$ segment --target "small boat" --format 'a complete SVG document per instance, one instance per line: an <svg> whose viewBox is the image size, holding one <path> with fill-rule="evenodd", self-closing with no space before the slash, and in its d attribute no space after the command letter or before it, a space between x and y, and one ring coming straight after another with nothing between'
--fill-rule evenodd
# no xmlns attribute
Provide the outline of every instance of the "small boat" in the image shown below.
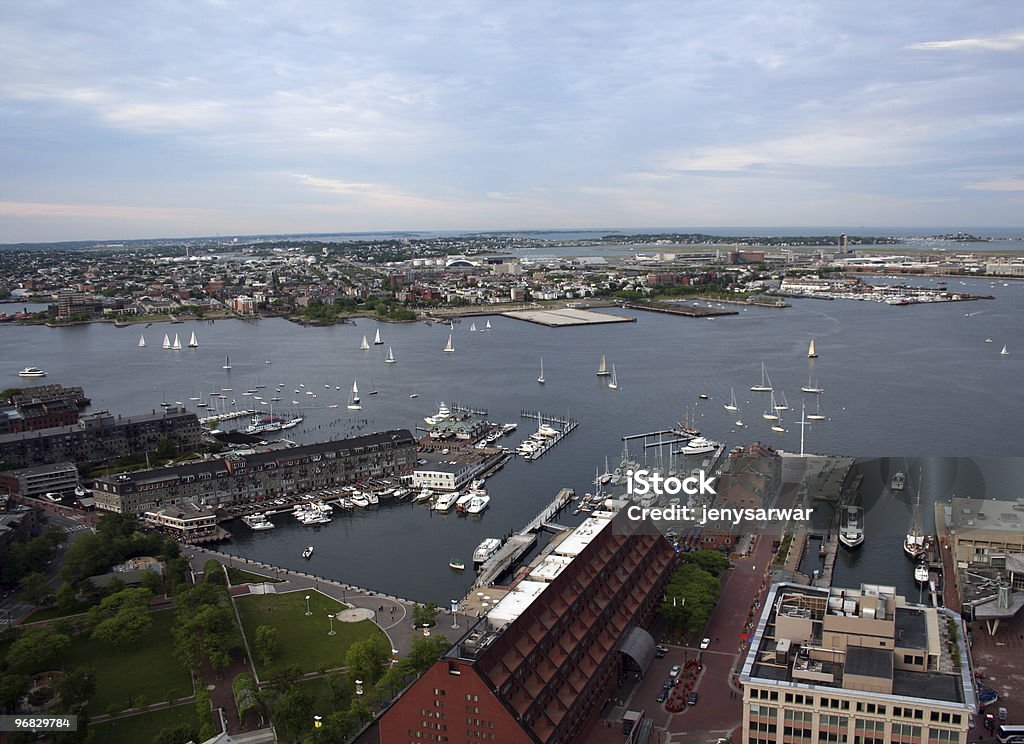
<svg viewBox="0 0 1024 744"><path fill-rule="evenodd" d="M612 365L611 378L607 386L609 388L614 390L618 390L618 385L616 371L614 363Z"/></svg>
<svg viewBox="0 0 1024 744"><path fill-rule="evenodd" d="M538 379L537 377L537 382L541 384L545 383L544 371L543 362L543 358L541 358L540 363L540 373Z"/></svg>
<svg viewBox="0 0 1024 744"><path fill-rule="evenodd" d="M807 414L805 419L812 421L822 421L826 420L826 416L820 412L820 398L818 398L816 408L815 413Z"/></svg>
<svg viewBox="0 0 1024 744"><path fill-rule="evenodd" d="M447 353L453 352L455 351L453 343L453 337L450 333L447 343L444 348L443 351Z"/></svg>
<svg viewBox="0 0 1024 744"><path fill-rule="evenodd" d="M763 419L770 421L778 421L779 417L777 412L778 410L773 392L771 392L770 407L763 414Z"/></svg>
<svg viewBox="0 0 1024 744"><path fill-rule="evenodd" d="M729 403L723 406L725 410L732 412L738 411L738 408L735 397L734 388L731 388L731 394Z"/></svg>
<svg viewBox="0 0 1024 744"><path fill-rule="evenodd" d="M903 490L905 485L905 476L903 472L896 472L892 478L890 485L890 490Z"/></svg>
<svg viewBox="0 0 1024 744"><path fill-rule="evenodd" d="M810 340L809 348L807 353L807 357L811 359L819 357L815 350L815 345L813 339Z"/></svg>
<svg viewBox="0 0 1024 744"><path fill-rule="evenodd" d="M1007 345L1004 344L1000 352L1000 355L1004 356L1009 355L1008 348L1007 350Z"/></svg>
<svg viewBox="0 0 1024 744"><path fill-rule="evenodd" d="M987 338L983 341L986 343L993 343L993 341L991 338Z"/></svg>
<svg viewBox="0 0 1024 744"><path fill-rule="evenodd" d="M302 553L302 557L306 559L310 559L314 551L314 546L307 546L305 550L304 549Z"/></svg>
<svg viewBox="0 0 1024 744"><path fill-rule="evenodd" d="M746 426L742 420L738 420L734 422L734 425L739 428L742 428Z"/></svg>
<svg viewBox="0 0 1024 744"><path fill-rule="evenodd" d="M487 320L485 324L485 329L483 330L490 330L492 327L489 320Z"/></svg>
<svg viewBox="0 0 1024 744"><path fill-rule="evenodd" d="M451 569L460 571L465 569L465 563L455 558L452 558L448 564Z"/></svg>
<svg viewBox="0 0 1024 744"><path fill-rule="evenodd" d="M471 325L470 330L470 332L477 332L477 329L474 321Z"/></svg>
<svg viewBox="0 0 1024 744"><path fill-rule="evenodd" d="M392 347L389 346L387 355L384 363L393 364L398 361L394 358Z"/></svg>
<svg viewBox="0 0 1024 744"><path fill-rule="evenodd" d="M365 333L362 337L360 345L360 350L369 350L370 346Z"/></svg>
<svg viewBox="0 0 1024 744"><path fill-rule="evenodd" d="M144 335L140 335L140 338L138 344L138 348L142 348L146 347L146 343Z"/></svg>
<svg viewBox="0 0 1024 744"><path fill-rule="evenodd" d="M785 428L781 424L781 422L776 422L770 427L772 431L779 433L784 433L786 432Z"/></svg>
<svg viewBox="0 0 1024 744"><path fill-rule="evenodd" d="M864 540L863 509L856 506L846 506L843 513L838 537L841 543L851 549L857 547L862 544Z"/></svg>
<svg viewBox="0 0 1024 744"><path fill-rule="evenodd" d="M35 377L46 377L46 372L39 368L29 366L25 368L18 373L20 377L30 378Z"/></svg>
<svg viewBox="0 0 1024 744"><path fill-rule="evenodd" d="M162 345L162 349L171 349L171 342L169 336L165 334Z"/></svg>
<svg viewBox="0 0 1024 744"><path fill-rule="evenodd" d="M347 407L350 410L361 410L360 400L358 391L357 382L354 380L351 393L351 400Z"/></svg>
<svg viewBox="0 0 1024 744"><path fill-rule="evenodd" d="M229 359L230 358L226 355L224 364L222 368L226 370L230 370L231 369L231 365Z"/></svg>
<svg viewBox="0 0 1024 744"><path fill-rule="evenodd" d="M926 541L926 537L921 524L920 505L920 479L919 477L918 488L918 493L910 526L905 537L904 544L904 551L912 558L916 559L921 557L927 549Z"/></svg>
<svg viewBox="0 0 1024 744"><path fill-rule="evenodd" d="M749 387L752 392L772 392L773 388L769 377L766 370L765 364L763 361L761 366L762 372L761 384Z"/></svg>
<svg viewBox="0 0 1024 744"><path fill-rule="evenodd" d="M414 389L412 393L409 396L410 399L417 398L419 394Z"/></svg>
<svg viewBox="0 0 1024 744"><path fill-rule="evenodd" d="M189 348L197 348L199 344L198 343L196 335L194 331L192 331L190 339L188 345Z"/></svg>
<svg viewBox="0 0 1024 744"><path fill-rule="evenodd" d="M382 341L380 331L378 327L375 334L375 338L373 344L376 345L383 345L384 342Z"/></svg>
<svg viewBox="0 0 1024 744"><path fill-rule="evenodd" d="M180 350L183 348L178 334L175 334L174 340L171 348L174 350Z"/></svg>
<svg viewBox="0 0 1024 744"><path fill-rule="evenodd" d="M707 400L711 397L706 393L702 393L697 397L701 400Z"/></svg>
<svg viewBox="0 0 1024 744"><path fill-rule="evenodd" d="M916 563L914 570L914 578L917 583L923 585L927 584L929 581L929 565L927 561L921 560Z"/></svg>
<svg viewBox="0 0 1024 744"><path fill-rule="evenodd" d="M606 357L603 353L596 374L598 376L608 376L611 374L607 367Z"/></svg>

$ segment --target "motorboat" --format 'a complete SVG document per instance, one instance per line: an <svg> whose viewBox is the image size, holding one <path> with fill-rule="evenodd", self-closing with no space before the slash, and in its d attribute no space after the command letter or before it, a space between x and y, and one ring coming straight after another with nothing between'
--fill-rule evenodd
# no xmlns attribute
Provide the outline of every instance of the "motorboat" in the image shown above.
<svg viewBox="0 0 1024 744"><path fill-rule="evenodd" d="M449 492L440 495L435 502L433 507L435 511L445 512L451 509L455 504L459 498L460 494L457 492Z"/></svg>
<svg viewBox="0 0 1024 744"><path fill-rule="evenodd" d="M439 406L437 413L432 416L423 418L425 423L432 426L440 423L450 418L452 414L450 410L442 400Z"/></svg>
<svg viewBox="0 0 1024 744"><path fill-rule="evenodd" d="M307 546L302 553L302 557L309 560L312 556L314 551L314 546Z"/></svg>
<svg viewBox="0 0 1024 744"><path fill-rule="evenodd" d="M40 368L28 366L19 372L19 376L24 378L45 377L47 373Z"/></svg>
<svg viewBox="0 0 1024 744"><path fill-rule="evenodd" d="M678 451L679 454L688 455L695 455L713 452L719 447L718 443L706 438L701 435L692 439Z"/></svg>
<svg viewBox="0 0 1024 744"><path fill-rule="evenodd" d="M865 538L863 519L863 509L856 506L846 506L843 511L841 519L841 523L838 537L841 543L849 548L855 548L862 544Z"/></svg>
<svg viewBox="0 0 1024 744"><path fill-rule="evenodd" d="M451 569L460 571L465 569L465 563L458 559L452 558L448 564Z"/></svg>
<svg viewBox="0 0 1024 744"><path fill-rule="evenodd" d="M890 485L890 490L903 490L905 485L905 474L902 472L896 472L892 478Z"/></svg>
<svg viewBox="0 0 1024 744"><path fill-rule="evenodd" d="M502 541L496 538L485 538L478 546L475 550L473 556L473 560L475 567L485 562L497 552L501 545Z"/></svg>
<svg viewBox="0 0 1024 744"><path fill-rule="evenodd" d="M478 514L482 512L488 507L490 499L489 495L485 493L476 493L478 494L473 494L468 504L465 508L466 513L471 514Z"/></svg>
<svg viewBox="0 0 1024 744"><path fill-rule="evenodd" d="M263 512L242 517L242 521L248 526L255 531L260 531L272 529L276 526L271 522Z"/></svg>
<svg viewBox="0 0 1024 744"><path fill-rule="evenodd" d="M927 584L930 578L929 565L927 561L921 560L916 563L914 570L914 578L917 583L923 585Z"/></svg>

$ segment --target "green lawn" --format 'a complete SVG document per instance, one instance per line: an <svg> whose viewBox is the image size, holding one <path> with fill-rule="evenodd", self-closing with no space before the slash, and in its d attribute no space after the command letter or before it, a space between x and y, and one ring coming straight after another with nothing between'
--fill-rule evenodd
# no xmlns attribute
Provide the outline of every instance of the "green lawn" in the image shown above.
<svg viewBox="0 0 1024 744"><path fill-rule="evenodd" d="M24 622L31 623L59 618L84 613L96 603L80 602L76 602L72 608L67 612L63 612L55 606L45 608L37 610L30 615Z"/></svg>
<svg viewBox="0 0 1024 744"><path fill-rule="evenodd" d="M270 665L256 664L260 679L265 680L273 672L295 664L305 673L344 666L345 653L352 642L383 632L371 620L352 623L334 622L335 636L329 636L330 624L328 615L346 608L344 604L315 591L298 591L281 594L251 595L235 599L244 630L251 650L257 626L268 625L278 629L278 651ZM310 598L309 607L312 614L306 617L306 604L304 597L308 594Z"/></svg>
<svg viewBox="0 0 1024 744"><path fill-rule="evenodd" d="M98 734L97 740L107 744L136 744L153 740L163 729L185 724L197 730L198 726L194 703L188 703L174 707L91 725L90 730L94 729Z"/></svg>
<svg viewBox="0 0 1024 744"><path fill-rule="evenodd" d="M233 567L227 567L227 573L231 586L250 583L277 583L283 580Z"/></svg>
<svg viewBox="0 0 1024 744"><path fill-rule="evenodd" d="M178 699L193 693L190 676L173 655L173 639L171 633L174 612L167 610L152 613L152 626L136 644L124 649L114 649L105 644L92 641L86 637L76 637L65 659L68 669L78 667L93 670L96 676L96 691L88 707L90 714L97 715L107 713L109 706L115 706L119 711L129 707L127 699L132 698L134 703L142 695L145 704L166 702L172 690Z"/></svg>

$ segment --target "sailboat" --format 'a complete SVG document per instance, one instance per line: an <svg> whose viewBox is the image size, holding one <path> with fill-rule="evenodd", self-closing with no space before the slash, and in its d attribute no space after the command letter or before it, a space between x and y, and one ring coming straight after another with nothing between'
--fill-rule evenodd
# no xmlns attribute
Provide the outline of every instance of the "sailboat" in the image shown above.
<svg viewBox="0 0 1024 744"><path fill-rule="evenodd" d="M1008 349L1006 344L1004 344L1000 352L1000 355L1004 356L1009 355Z"/></svg>
<svg viewBox="0 0 1024 744"><path fill-rule="evenodd" d="M770 427L772 431L780 433L784 433L786 431L782 424L781 420L779 420L774 423Z"/></svg>
<svg viewBox="0 0 1024 744"><path fill-rule="evenodd" d="M360 400L357 383L354 379L351 395L351 400L347 407L349 410L361 410Z"/></svg>
<svg viewBox="0 0 1024 744"><path fill-rule="evenodd" d="M805 419L812 421L821 421L826 420L826 416L820 412L820 398L817 398L817 404L815 413L807 414Z"/></svg>
<svg viewBox="0 0 1024 744"><path fill-rule="evenodd" d="M801 389L804 393L813 394L820 394L824 392L823 388L817 386L813 380L810 373L809 373L807 385L801 387Z"/></svg>
<svg viewBox="0 0 1024 744"><path fill-rule="evenodd" d="M383 345L379 328L377 328L375 336L374 345Z"/></svg>
<svg viewBox="0 0 1024 744"><path fill-rule="evenodd" d="M172 350L182 350L182 345L179 337L176 333L174 339L172 346Z"/></svg>
<svg viewBox="0 0 1024 744"><path fill-rule="evenodd" d="M171 348L171 344L169 336L165 334L162 345L162 348L166 349L170 349Z"/></svg>
<svg viewBox="0 0 1024 744"><path fill-rule="evenodd" d="M615 390L618 390L618 385L616 372L614 363L612 364L611 379L608 384L608 388Z"/></svg>
<svg viewBox="0 0 1024 744"><path fill-rule="evenodd" d="M387 356L385 360L385 364L386 363L392 364L397 362L393 354L392 348L389 345Z"/></svg>
<svg viewBox="0 0 1024 744"><path fill-rule="evenodd" d="M229 359L230 358L226 355L224 364L222 368L226 370L230 370L231 369L231 365Z"/></svg>
<svg viewBox="0 0 1024 744"><path fill-rule="evenodd" d="M546 383L545 382L543 363L543 358L541 358L540 363L540 374L537 379L538 383L542 384Z"/></svg>
<svg viewBox="0 0 1024 744"><path fill-rule="evenodd" d="M409 396L410 399L415 398L417 398L419 394L418 393L415 388L416 387L413 387L413 391Z"/></svg>
<svg viewBox="0 0 1024 744"><path fill-rule="evenodd" d="M904 541L904 551L912 558L919 558L925 553L926 549L924 532L922 528L920 510L920 477L919 475L918 486L918 491L910 527L909 528Z"/></svg>
<svg viewBox="0 0 1024 744"><path fill-rule="evenodd" d="M453 338L451 333L446 345L443 350L445 352L454 352Z"/></svg>
<svg viewBox="0 0 1024 744"><path fill-rule="evenodd" d="M360 345L360 350L366 351L370 348L366 335L364 334L362 337Z"/></svg>
<svg viewBox="0 0 1024 744"><path fill-rule="evenodd" d="M814 340L811 338L807 355L811 359L819 357L815 350Z"/></svg>
<svg viewBox="0 0 1024 744"><path fill-rule="evenodd" d="M138 344L138 348L142 348L146 347L146 342L144 336L145 335L140 335L140 338Z"/></svg>
<svg viewBox="0 0 1024 744"><path fill-rule="evenodd" d="M725 410L733 412L738 410L738 408L735 397L734 388L731 388L731 395L729 404L724 405Z"/></svg>
<svg viewBox="0 0 1024 744"><path fill-rule="evenodd" d="M197 348L199 344L198 343L196 335L194 331L192 331L190 339L188 345L189 348Z"/></svg>
<svg viewBox="0 0 1024 744"><path fill-rule="evenodd" d="M770 402L770 408L763 413L763 419L770 421L778 421L779 419L774 393L772 391Z"/></svg>
<svg viewBox="0 0 1024 744"><path fill-rule="evenodd" d="M484 330L490 330L492 327L489 320L487 320L485 324L485 326Z"/></svg>
<svg viewBox="0 0 1024 744"><path fill-rule="evenodd" d="M761 370L762 368L762 376L760 385L751 386L750 390L754 392L772 392L773 388L769 377L766 370L765 364L762 360Z"/></svg>
<svg viewBox="0 0 1024 744"><path fill-rule="evenodd" d="M608 376L611 374L608 370L606 360L606 356L603 354L596 373L597 376Z"/></svg>
<svg viewBox="0 0 1024 744"><path fill-rule="evenodd" d="M788 403L786 399L784 391L781 394L782 399L778 404L774 405L774 410L779 411L788 410L789 408Z"/></svg>
<svg viewBox="0 0 1024 744"><path fill-rule="evenodd" d="M470 330L470 332L477 332L477 329L474 321L471 325Z"/></svg>

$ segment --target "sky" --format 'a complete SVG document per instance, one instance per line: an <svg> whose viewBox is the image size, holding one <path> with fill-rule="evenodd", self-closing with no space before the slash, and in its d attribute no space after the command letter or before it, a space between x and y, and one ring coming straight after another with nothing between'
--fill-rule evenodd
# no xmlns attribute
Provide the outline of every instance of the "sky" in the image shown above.
<svg viewBox="0 0 1024 744"><path fill-rule="evenodd" d="M0 1L0 243L305 232L718 226L920 225L1018 227L1024 223L1024 4L1018 0L857 0L764 0L560 3L549 0L408 2L176 0Z"/></svg>

